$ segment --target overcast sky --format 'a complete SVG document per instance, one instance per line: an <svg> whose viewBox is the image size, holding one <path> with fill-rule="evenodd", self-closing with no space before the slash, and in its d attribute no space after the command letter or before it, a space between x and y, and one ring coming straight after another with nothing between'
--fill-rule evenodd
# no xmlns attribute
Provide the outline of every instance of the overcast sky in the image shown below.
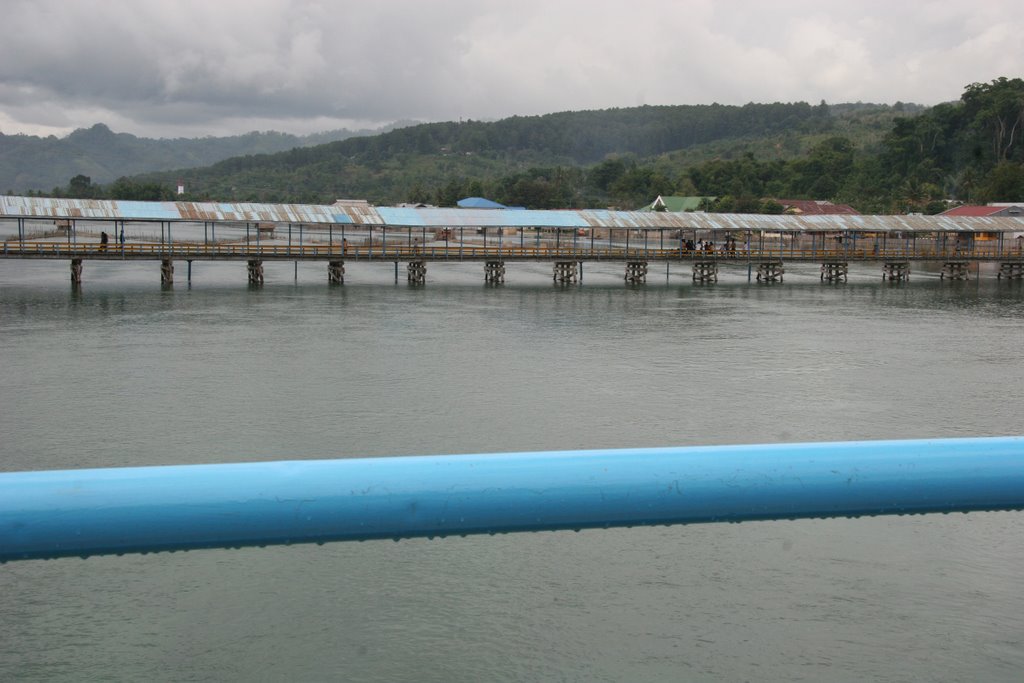
<svg viewBox="0 0 1024 683"><path fill-rule="evenodd" d="M653 104L691 104L790 101L937 103L957 99L967 84L1002 77L1024 77L1024 42L1020 33L1021 0L845 0L665 0L361 0L0 0L4 27L0 41L0 133L61 134L102 121L116 131L151 137L226 135L256 130L277 130L300 134L338 128L376 126L399 120L489 120L508 116Z"/></svg>

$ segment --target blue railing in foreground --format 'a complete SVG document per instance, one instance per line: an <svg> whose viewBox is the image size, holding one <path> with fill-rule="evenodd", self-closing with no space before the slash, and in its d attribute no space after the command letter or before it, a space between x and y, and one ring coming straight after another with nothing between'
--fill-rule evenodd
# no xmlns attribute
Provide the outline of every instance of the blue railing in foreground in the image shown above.
<svg viewBox="0 0 1024 683"><path fill-rule="evenodd" d="M643 449L276 462L5 473L0 475L0 560L352 540L689 523L990 510L1024 509L1024 437Z"/></svg>

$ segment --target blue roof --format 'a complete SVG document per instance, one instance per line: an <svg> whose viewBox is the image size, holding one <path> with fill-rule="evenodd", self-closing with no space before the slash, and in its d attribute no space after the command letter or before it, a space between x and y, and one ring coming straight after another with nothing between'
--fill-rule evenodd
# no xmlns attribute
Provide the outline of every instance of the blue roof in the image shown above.
<svg viewBox="0 0 1024 683"><path fill-rule="evenodd" d="M457 204L460 208L488 209L504 209L508 207L499 203L480 197L468 197L458 201Z"/></svg>

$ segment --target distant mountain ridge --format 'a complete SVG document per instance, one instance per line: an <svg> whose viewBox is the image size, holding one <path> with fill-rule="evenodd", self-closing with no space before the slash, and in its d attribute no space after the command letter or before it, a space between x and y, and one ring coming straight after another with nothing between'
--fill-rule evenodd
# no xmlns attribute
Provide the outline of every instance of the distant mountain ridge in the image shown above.
<svg viewBox="0 0 1024 683"><path fill-rule="evenodd" d="M144 138L125 133L114 133L106 124L98 123L90 128L76 130L63 138L0 134L0 192L23 193L30 190L46 191L67 184L70 178L79 175L87 176L96 184L108 183L118 178L142 173L207 166L228 158L274 153L385 132L394 126L373 130L353 130L342 129L301 136L271 131L221 137L158 139Z"/></svg>

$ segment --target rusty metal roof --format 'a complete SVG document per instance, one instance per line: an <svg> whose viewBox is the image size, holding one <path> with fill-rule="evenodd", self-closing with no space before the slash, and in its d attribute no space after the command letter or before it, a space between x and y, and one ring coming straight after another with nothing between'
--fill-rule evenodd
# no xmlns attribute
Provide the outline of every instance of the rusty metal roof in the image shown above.
<svg viewBox="0 0 1024 683"><path fill-rule="evenodd" d="M791 232L971 232L1024 232L1024 217L1011 217L888 215L788 215L683 213L597 210L486 210L428 207L374 207L363 201L342 199L330 206L318 205L194 202L147 202L116 200L93 200L0 196L0 217L144 221L174 221L251 222L286 224L340 224L356 226L417 227L454 227L595 228Z"/></svg>
<svg viewBox="0 0 1024 683"><path fill-rule="evenodd" d="M324 223L347 224L357 222L344 207L314 205L200 202L152 202L117 200L65 199L7 196L1 196L0 201L0 217L103 220L156 221L270 222L275 223L310 224Z"/></svg>
<svg viewBox="0 0 1024 683"><path fill-rule="evenodd" d="M377 211L384 225L398 227L444 226L451 227L613 228L618 229L649 229L790 232L840 232L847 231L891 233L896 232L1008 232L1024 230L1024 219L1008 217L875 216L853 215L787 215L686 213L595 210L560 210L556 211L451 209L431 208L393 208L379 207Z"/></svg>
<svg viewBox="0 0 1024 683"><path fill-rule="evenodd" d="M578 212L593 227L734 231L799 232L841 232L846 231L890 233L895 232L1010 232L1024 229L1024 218L978 218L902 215L869 216L863 215L786 215L648 212L626 212L583 210Z"/></svg>

